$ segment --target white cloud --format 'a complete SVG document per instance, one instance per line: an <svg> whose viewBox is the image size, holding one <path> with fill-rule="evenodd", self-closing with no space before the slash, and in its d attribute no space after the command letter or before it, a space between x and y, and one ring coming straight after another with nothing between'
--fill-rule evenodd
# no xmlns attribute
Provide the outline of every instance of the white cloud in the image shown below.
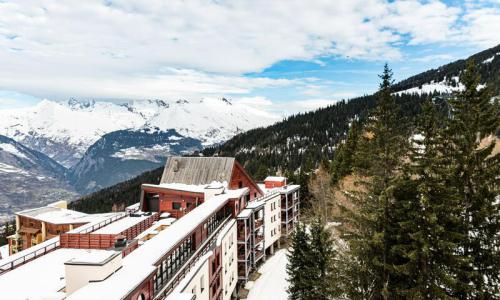
<svg viewBox="0 0 500 300"><path fill-rule="evenodd" d="M0 89L11 89L40 96L60 97L64 98L70 96L112 98L185 97L231 94L246 95L259 88L269 88L304 83L300 81L262 78L249 78L241 75L250 72L259 72L277 62L285 60L306 60L318 62L318 58L336 55L352 58L386 60L402 58L400 46L445 42L451 40L489 45L500 41L499 30L491 30L499 24L499 12L497 8L470 5L463 9L448 6L440 1L399 1L365 0L313 1L224 0L216 1L149 0L135 1L130 0L112 1L87 0L78 2L53 0L43 1L28 0L21 3L16 1L0 1ZM325 97L313 88L305 91L306 95L313 97Z"/></svg>

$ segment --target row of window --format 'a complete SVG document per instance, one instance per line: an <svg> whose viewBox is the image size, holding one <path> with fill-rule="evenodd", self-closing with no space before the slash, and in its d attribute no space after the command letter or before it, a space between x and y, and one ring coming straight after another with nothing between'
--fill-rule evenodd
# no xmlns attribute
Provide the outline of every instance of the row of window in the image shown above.
<svg viewBox="0 0 500 300"><path fill-rule="evenodd" d="M157 272L153 279L154 287L154 291L156 292L173 277L173 276L182 266L190 257L194 251L194 235L192 235L187 238L168 256L163 260L157 268Z"/></svg>

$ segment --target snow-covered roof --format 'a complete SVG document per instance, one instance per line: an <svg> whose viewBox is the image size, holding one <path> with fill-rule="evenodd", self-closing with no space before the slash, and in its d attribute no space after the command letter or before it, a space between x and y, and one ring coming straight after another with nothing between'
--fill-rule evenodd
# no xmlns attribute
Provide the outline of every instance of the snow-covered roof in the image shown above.
<svg viewBox="0 0 500 300"><path fill-rule="evenodd" d="M138 202L136 203L126 207L127 212L129 210L138 210L140 207L140 202Z"/></svg>
<svg viewBox="0 0 500 300"><path fill-rule="evenodd" d="M147 241L123 259L121 269L104 281L96 283L91 283L77 291L66 299L90 299L98 295L104 299L120 299L128 294L135 287L141 283L156 269L153 265L158 261L177 244L200 225L201 221L205 220L227 203L229 199L227 194L218 195L203 203L162 231L158 233L155 237Z"/></svg>
<svg viewBox="0 0 500 300"><path fill-rule="evenodd" d="M146 219L150 217L152 215L142 215L140 216L128 216L112 223L99 229L96 231L94 231L94 233L99 234L118 234L137 224Z"/></svg>
<svg viewBox="0 0 500 300"><path fill-rule="evenodd" d="M161 219L153 224L152 226L141 233L134 238L138 240L139 240L146 236L150 234L157 234L159 233L158 228L161 226L169 226L173 224L177 219L173 218L163 218L165 219Z"/></svg>
<svg viewBox="0 0 500 300"><path fill-rule="evenodd" d="M279 193L284 194L288 193L297 189L300 188L300 185L293 185L291 184L280 187L268 188L265 187L265 184L263 184L259 183L258 185L264 193L264 196L268 195L267 194L279 192Z"/></svg>
<svg viewBox="0 0 500 300"><path fill-rule="evenodd" d="M65 277L65 270L64 263L70 260L92 253L105 253L110 251L105 250L87 249L76 249L63 248L53 251L15 269L4 274L0 278L0 290L2 295L2 299L20 300L29 299L49 299L46 297L55 295L66 286Z"/></svg>
<svg viewBox="0 0 500 300"><path fill-rule="evenodd" d="M153 266L144 264L140 264L132 268L122 268L103 281L97 282L91 282L85 286L77 290L65 299L69 300L108 299L121 299L137 288L143 281L157 269Z"/></svg>
<svg viewBox="0 0 500 300"><path fill-rule="evenodd" d="M159 185L151 184L142 184L143 187L157 188L169 190L173 190L190 192L197 193L204 193L205 191L206 184L200 185L195 185L179 183L164 183Z"/></svg>
<svg viewBox="0 0 500 300"><path fill-rule="evenodd" d="M264 205L265 205L265 201L263 198L262 200L258 200L250 201L247 205L246 209L253 209L258 208Z"/></svg>
<svg viewBox="0 0 500 300"><path fill-rule="evenodd" d="M192 280L193 278L213 254L212 250L207 252L207 253L200 257L196 263L179 283L172 292L166 299L169 300L181 300L188 299L188 300L192 299L192 295L189 290L187 293L183 293L186 288Z"/></svg>
<svg viewBox="0 0 500 300"><path fill-rule="evenodd" d="M243 187L245 188L230 190L231 189L226 189L222 195L228 195L226 196L230 199L235 199L240 198L245 195L249 193L250 189L246 187Z"/></svg>
<svg viewBox="0 0 500 300"><path fill-rule="evenodd" d="M22 211L17 213L17 215L28 217L34 219L41 221L46 222L53 224L67 224L86 223L90 222L95 219L93 215L90 215L77 211L50 206L43 207Z"/></svg>
<svg viewBox="0 0 500 300"><path fill-rule="evenodd" d="M281 182L286 180L286 178L281 176L270 176L266 177L264 181L268 181Z"/></svg>
<svg viewBox="0 0 500 300"><path fill-rule="evenodd" d="M251 216L251 215L253 211L252 209L246 209L242 210L238 215L237 218L241 218L245 219Z"/></svg>
<svg viewBox="0 0 500 300"><path fill-rule="evenodd" d="M140 247L124 258L124 265L135 262L154 264L179 242L195 229L202 221L206 219L227 203L229 198L224 194L222 195L218 195L203 203L162 231L154 238L146 242L144 246Z"/></svg>
<svg viewBox="0 0 500 300"><path fill-rule="evenodd" d="M111 213L107 213L97 214L88 215L92 217L92 221L86 224L76 228L68 232L69 233L76 233L89 232L94 230L98 228L95 227L103 224L102 227L106 226L103 223L105 222L109 223L127 216L129 214L126 212L115 212Z"/></svg>
<svg viewBox="0 0 500 300"><path fill-rule="evenodd" d="M163 212L162 214L161 212L160 219L164 219L169 218L171 214L167 212Z"/></svg>
<svg viewBox="0 0 500 300"><path fill-rule="evenodd" d="M278 190L281 194L285 194L296 190L300 188L300 185L288 185L278 188Z"/></svg>
<svg viewBox="0 0 500 300"><path fill-rule="evenodd" d="M117 255L121 255L121 251L115 251L109 250L111 251L89 251L67 261L66 263L73 264L102 264L109 260L110 259L116 257Z"/></svg>

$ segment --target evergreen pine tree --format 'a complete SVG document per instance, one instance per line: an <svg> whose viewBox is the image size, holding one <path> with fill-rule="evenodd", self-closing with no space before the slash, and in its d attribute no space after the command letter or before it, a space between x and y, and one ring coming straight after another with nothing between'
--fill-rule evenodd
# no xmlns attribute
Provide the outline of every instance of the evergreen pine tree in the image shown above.
<svg viewBox="0 0 500 300"><path fill-rule="evenodd" d="M495 144L494 140L481 144L487 138L495 133L500 123L500 110L498 101L493 102L491 94L488 89L478 89L480 77L476 71L473 61L468 61L466 71L461 75L460 80L464 88L451 103L452 111L452 117L447 132L450 138L450 147L451 167L453 172L451 183L458 193L462 212L464 242L459 249L464 261L457 269L457 277L459 281L456 296L461 299L487 299L498 298L500 281L500 205L496 198L499 194L498 185L498 177L500 173L500 155L491 153Z"/></svg>
<svg viewBox="0 0 500 300"><path fill-rule="evenodd" d="M298 223L292 235L290 249L288 255L287 273L289 285L288 292L290 300L302 300L311 299L311 292L313 284L309 270L311 267L311 257L310 238L306 231L304 224Z"/></svg>
<svg viewBox="0 0 500 300"><path fill-rule="evenodd" d="M460 233L460 214L456 194L449 183L450 174L449 169L449 157L445 155L446 138L443 134L442 123L436 107L429 101L424 104L417 132L412 141L413 146L410 152L410 161L405 169L405 176L397 183L392 191L394 200L394 221L399 224L393 233L394 241L391 250L394 262L392 277L396 279L393 286L393 294L401 298L424 299L450 299L452 290L455 284L452 268L460 262L460 258L454 253L463 237Z"/></svg>
<svg viewBox="0 0 500 300"><path fill-rule="evenodd" d="M318 218L312 221L310 228L310 260L311 264L309 267L313 284L311 287L311 299L322 300L332 299L339 296L340 292L337 285L339 280L336 280L337 273L334 267L334 261L336 253L333 247L333 242L331 236L331 232L325 228L325 224Z"/></svg>
<svg viewBox="0 0 500 300"><path fill-rule="evenodd" d="M391 256L391 234L395 225L392 221L393 199L388 191L399 175L403 160L407 150L407 140L398 105L391 94L392 72L386 64L382 75L377 106L367 122L357 147L356 159L358 166L354 171L364 179L358 183L365 187L363 191L352 191L350 198L355 208L341 207L344 213L344 225L341 229L343 236L349 243L350 251L353 256L353 268L358 268L355 273L360 276L351 282L359 285L345 290L356 291L356 297L376 299L391 298L391 274L393 262Z"/></svg>
<svg viewBox="0 0 500 300"><path fill-rule="evenodd" d="M354 166L355 165L354 154L357 148L357 144L359 139L360 125L358 122L354 121L349 129L345 142L340 144L336 150L334 157L330 166L331 179L333 184L335 184L343 177L351 173Z"/></svg>

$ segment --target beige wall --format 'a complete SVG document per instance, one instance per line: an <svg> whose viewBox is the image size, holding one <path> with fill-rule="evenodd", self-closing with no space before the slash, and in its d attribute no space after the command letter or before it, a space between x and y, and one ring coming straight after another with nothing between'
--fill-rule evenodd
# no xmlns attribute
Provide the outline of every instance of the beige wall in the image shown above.
<svg viewBox="0 0 500 300"><path fill-rule="evenodd" d="M281 202L281 198L280 194L277 194L266 200L265 209L265 247L267 248L271 246L275 242L280 239L281 235L281 206L280 208Z"/></svg>
<svg viewBox="0 0 500 300"><path fill-rule="evenodd" d="M120 252L118 255L108 262L102 266L98 265L68 264L65 264L66 284L66 294L69 295L89 283L89 281L94 281L103 280L122 266L122 256Z"/></svg>
<svg viewBox="0 0 500 300"><path fill-rule="evenodd" d="M223 290L222 294L224 300L230 299L233 292L236 287L237 279L238 281L237 256L237 226L235 221L226 234L222 239L221 243L222 251L222 276Z"/></svg>
<svg viewBox="0 0 500 300"><path fill-rule="evenodd" d="M191 294L196 295L196 300L209 300L209 260L207 259L199 269L188 284L184 290L183 294L188 293L186 294ZM203 291L202 289L203 286Z"/></svg>

